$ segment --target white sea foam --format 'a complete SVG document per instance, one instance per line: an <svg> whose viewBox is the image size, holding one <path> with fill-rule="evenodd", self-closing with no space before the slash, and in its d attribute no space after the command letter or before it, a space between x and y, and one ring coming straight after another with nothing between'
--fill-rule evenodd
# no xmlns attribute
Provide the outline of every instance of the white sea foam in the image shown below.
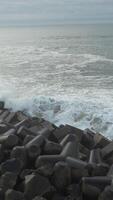
<svg viewBox="0 0 113 200"><path fill-rule="evenodd" d="M106 105L99 102L94 103L93 101L89 100L85 100L78 98L78 99L74 97L68 98L61 97L57 98L49 97L44 97L40 96L40 97L25 98L21 99L17 98L11 98L5 97L0 99L7 101L6 102L6 107L11 108L15 111L18 110L23 110L29 114L33 116L42 117L56 124L56 125L65 124L69 124L73 126L78 127L82 129L89 128L98 132L98 131L104 134L108 137L113 139L113 132L112 134L113 128L113 108L111 111L111 105L107 105L109 106L107 107L104 106Z"/></svg>
<svg viewBox="0 0 113 200"><path fill-rule="evenodd" d="M23 110L32 115L43 117L48 120L58 125L63 124L69 124L83 129L90 128L100 132L113 139L113 104L112 102L113 98L112 91L102 90L103 89L96 90L96 86L112 82L112 77L108 76L108 77L99 76L97 72L96 77L92 73L90 78L89 71L85 68L89 64L95 63L95 68L97 62L104 62L113 63L113 60L108 58L104 56L91 54L78 54L68 53L68 48L60 48L59 51L46 48L40 48L33 46L21 46L14 47L8 47L0 48L0 63L5 64L5 68L1 65L0 68L2 73L0 73L0 99L3 99L6 103L6 107L11 108L16 111L17 110ZM83 69L87 76L81 75L81 70ZM42 94L50 96L49 97L45 96L41 97ZM54 93L57 96L53 96Z"/></svg>
<svg viewBox="0 0 113 200"><path fill-rule="evenodd" d="M100 132L113 139L113 57L112 53L113 47L113 30L111 26L107 27L90 26L84 25L86 26L64 27L49 28L15 29L1 29L0 34L0 98L6 102L6 107L11 108L14 110L23 110L29 114L39 116L49 120L57 125L67 123L83 129L88 127Z"/></svg>

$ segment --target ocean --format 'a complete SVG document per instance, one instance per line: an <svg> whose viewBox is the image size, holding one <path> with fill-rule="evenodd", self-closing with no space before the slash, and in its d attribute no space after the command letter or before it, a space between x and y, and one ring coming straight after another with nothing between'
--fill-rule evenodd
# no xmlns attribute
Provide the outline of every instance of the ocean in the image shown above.
<svg viewBox="0 0 113 200"><path fill-rule="evenodd" d="M44 118L56 124L57 126L61 124L69 124L82 129L89 128L97 132L100 132L113 140L113 24L103 25L94 25L75 25L31 27L29 28L22 27L14 28L0 28L0 100L4 100L6 104L6 107L11 108L15 111L18 110L23 110L31 115Z"/></svg>

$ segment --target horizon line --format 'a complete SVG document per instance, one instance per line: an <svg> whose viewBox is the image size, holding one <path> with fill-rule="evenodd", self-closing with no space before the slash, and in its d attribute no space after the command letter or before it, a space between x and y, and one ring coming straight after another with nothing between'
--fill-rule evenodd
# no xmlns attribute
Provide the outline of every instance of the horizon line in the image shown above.
<svg viewBox="0 0 113 200"><path fill-rule="evenodd" d="M12 24L8 25L0 25L0 28L12 28L10 27L14 28L12 27L19 28L19 27L22 28L20 27L25 28L23 27L27 28L28 26L28 28L32 27L36 28L34 27L40 27L53 26L51 27L56 26L67 26L82 25L111 25L112 24L113 26L113 22L91 22L93 23L89 22L84 22L86 23L65 23L51 24L39 24L33 25L29 24L31 25L23 24L24 25L20 24L22 25L16 24L10 25Z"/></svg>

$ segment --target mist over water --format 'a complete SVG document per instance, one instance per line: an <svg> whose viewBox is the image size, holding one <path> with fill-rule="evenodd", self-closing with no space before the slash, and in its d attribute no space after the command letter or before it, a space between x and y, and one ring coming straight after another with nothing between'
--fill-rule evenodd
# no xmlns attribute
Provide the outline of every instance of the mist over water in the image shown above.
<svg viewBox="0 0 113 200"><path fill-rule="evenodd" d="M79 127L83 129L88 127L100 132L113 139L113 25L77 25L75 26L50 27L28 28L1 28L0 31L0 99L6 100L6 106L11 107L15 110L21 109L33 115L44 117L57 125L67 123Z"/></svg>

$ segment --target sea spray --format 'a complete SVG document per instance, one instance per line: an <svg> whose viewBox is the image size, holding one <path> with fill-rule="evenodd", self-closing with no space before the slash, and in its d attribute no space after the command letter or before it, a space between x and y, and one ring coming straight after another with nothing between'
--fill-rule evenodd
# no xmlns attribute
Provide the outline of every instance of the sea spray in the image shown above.
<svg viewBox="0 0 113 200"><path fill-rule="evenodd" d="M5 98L6 102L5 103L7 107L12 109L13 111L22 110L28 114L33 116L42 117L47 120L51 121L51 122L56 124L57 126L61 124L69 124L75 127L81 128L82 129L89 128L96 131L96 132L100 132L106 136L110 138L112 138L112 134L113 124L112 120L113 118L113 113L111 109L108 107L112 105L104 106L106 105L98 102L95 103L90 101L86 101L78 98L72 98L68 99L61 97L62 98L38 96L40 97L24 98Z"/></svg>

